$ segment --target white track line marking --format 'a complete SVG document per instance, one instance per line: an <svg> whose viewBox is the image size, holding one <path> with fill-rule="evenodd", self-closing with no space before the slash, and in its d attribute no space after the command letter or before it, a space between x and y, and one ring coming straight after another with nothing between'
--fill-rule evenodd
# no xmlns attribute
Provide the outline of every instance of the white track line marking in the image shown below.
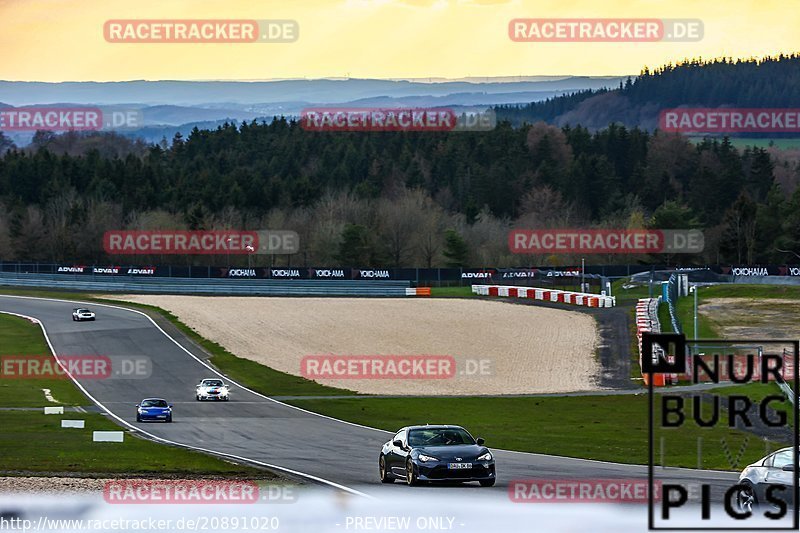
<svg viewBox="0 0 800 533"><path fill-rule="evenodd" d="M131 424L115 414L87 391L77 379L70 373L66 372L78 388L92 401L121 424L133 430L148 436L154 440L168 444L239 460L278 470L331 486L345 492L371 499L375 499L374 497L352 488L309 474L284 467L267 463L249 458L174 441L157 436ZM53 356L59 364L62 364L51 342L48 334L42 322L31 317L14 313L0 311L4 314L10 314L36 321L40 326L49 348ZM146 317L166 336L180 346L174 339L167 334L145 314L140 313ZM184 348L193 358L208 368L214 370L198 359ZM68 301L42 298L37 299L64 302ZM107 305L105 306L126 310L119 307ZM223 376L215 371L218 375Z"/></svg>
<svg viewBox="0 0 800 533"><path fill-rule="evenodd" d="M45 397L49 402L56 403L61 403L54 399L54 398L51 394L51 390L46 388L42 388L41 390L43 391Z"/></svg>

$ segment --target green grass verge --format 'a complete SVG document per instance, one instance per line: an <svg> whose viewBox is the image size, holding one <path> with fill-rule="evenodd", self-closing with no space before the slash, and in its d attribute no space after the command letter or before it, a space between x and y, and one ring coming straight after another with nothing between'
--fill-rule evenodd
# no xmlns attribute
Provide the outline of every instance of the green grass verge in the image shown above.
<svg viewBox="0 0 800 533"><path fill-rule="evenodd" d="M646 395L631 396L590 396L523 398L432 398L297 400L290 403L299 407L354 422L391 431L410 424L451 423L463 425L474 435L484 437L490 447L635 464L645 464L648 459L648 403ZM697 467L697 439L702 438L704 442L702 468L726 470L733 470L719 444L723 438L732 450L737 450L748 434L725 427L701 428L689 422L675 430L664 430L658 434L656 446L660 449L660 436L665 438L664 464L670 466ZM764 454L763 441L750 435L750 443L741 462L756 460ZM772 443L774 450L784 443ZM656 451L656 462L660 461L660 452Z"/></svg>
<svg viewBox="0 0 800 533"><path fill-rule="evenodd" d="M265 471L228 462L205 454L159 444L128 434L123 443L92 443L92 430L118 430L119 426L103 415L94 413L68 413L64 415L44 415L41 410L0 410L0 470L9 471L159 474L181 473L185 474L254 475L270 477ZM42 390L46 387L61 406L87 405L91 403L68 378L9 378L6 367L2 366L10 355L15 360L35 356L47 356L55 364L39 326L19 317L0 313L0 407L37 408L53 404L46 399ZM85 429L66 429L59 427L62 418L77 418L85 420Z"/></svg>
<svg viewBox="0 0 800 533"><path fill-rule="evenodd" d="M0 427L5 428L0 434L0 470L7 471L115 473L136 474L200 474L269 476L265 471L228 462L202 453L152 442L126 433L123 443L92 442L92 431L103 430L119 430L118 426L102 415L90 413L68 413L64 415L45 415L40 412L22 411L0 411ZM85 419L85 429L60 428L60 419Z"/></svg>
<svg viewBox="0 0 800 533"><path fill-rule="evenodd" d="M781 390L775 383L747 383L749 384L735 385L727 387L714 388L714 394L742 394L743 387L747 387L747 394L750 399L758 403L768 396L773 395L779 395L783 397ZM771 403L770 406L775 408L779 405L775 403Z"/></svg>
<svg viewBox="0 0 800 533"><path fill-rule="evenodd" d="M471 286L466 286L462 287L431 287L431 297L449 297L472 298L478 296L472 292Z"/></svg>
<svg viewBox="0 0 800 533"><path fill-rule="evenodd" d="M639 284L627 289L623 288L624 285L630 285L631 283L628 278L623 278L612 282L612 294L616 297L617 301L637 300L643 298L651 297L650 293L650 289L648 285L639 285ZM654 282L652 290L652 297L658 297L660 293L660 285Z"/></svg>
<svg viewBox="0 0 800 533"><path fill-rule="evenodd" d="M46 398L43 389L49 389L51 396L61 405L72 406L90 403L67 377L47 377L27 379L20 379L18 368L23 359L34 357L40 359L46 357L55 364L41 331L40 326L22 318L10 315L0 314L0 385L0 407L39 407L50 404Z"/></svg>
<svg viewBox="0 0 800 533"><path fill-rule="evenodd" d="M687 339L691 339L695 337L694 326L694 294L688 296L679 298L675 305L676 315L683 331ZM698 313L698 338L716 338L719 336L718 329L712 319L702 313ZM663 332L672 332L673 330L669 312L668 304L664 303L659 306L659 318ZM698 296L698 308L702 303L703 297L706 296L704 292L712 287L701 287Z"/></svg>

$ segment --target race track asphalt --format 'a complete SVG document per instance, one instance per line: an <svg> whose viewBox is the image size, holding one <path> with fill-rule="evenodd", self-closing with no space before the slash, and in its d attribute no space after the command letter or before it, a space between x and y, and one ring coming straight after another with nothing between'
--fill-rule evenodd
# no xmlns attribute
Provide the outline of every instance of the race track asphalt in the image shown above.
<svg viewBox="0 0 800 533"><path fill-rule="evenodd" d="M352 424L307 412L233 385L230 402L195 402L194 387L201 379L219 375L192 356L145 315L135 311L92 303L85 305L98 313L96 322L72 322L73 302L0 296L0 311L16 313L36 318L43 324L52 347L58 355L95 355L109 357L117 369L119 360L137 356L150 357L153 373L146 379L112 375L105 379L80 379L80 384L95 402L132 427L172 442L217 452L290 470L311 482L380 497L399 490L472 491L507 491L511 480L568 478L581 479L646 479L647 467L534 454L495 450L499 481L492 490L473 484L462 486L412 489L399 484L383 486L378 479L377 459L381 445L391 437L391 433ZM657 478L711 484L715 492L735 482L736 474L685 469L658 470ZM145 397L163 397L174 404L174 423L136 423L134 405Z"/></svg>

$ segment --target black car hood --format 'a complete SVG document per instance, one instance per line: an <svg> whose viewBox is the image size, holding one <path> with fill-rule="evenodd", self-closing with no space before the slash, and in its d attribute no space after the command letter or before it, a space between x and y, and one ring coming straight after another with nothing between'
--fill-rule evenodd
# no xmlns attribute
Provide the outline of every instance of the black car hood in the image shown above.
<svg viewBox="0 0 800 533"><path fill-rule="evenodd" d="M474 445L428 446L414 448L424 454L433 456L441 460L448 460L460 457L462 461L470 461L474 460L488 450L485 446Z"/></svg>

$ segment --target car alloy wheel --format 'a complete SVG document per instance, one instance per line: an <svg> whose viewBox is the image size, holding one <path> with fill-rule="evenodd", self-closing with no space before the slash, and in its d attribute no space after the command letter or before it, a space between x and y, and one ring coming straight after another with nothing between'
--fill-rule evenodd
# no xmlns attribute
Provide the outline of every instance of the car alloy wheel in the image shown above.
<svg viewBox="0 0 800 533"><path fill-rule="evenodd" d="M380 479L382 483L394 483L394 478L390 476L386 469L385 458L382 454L379 459Z"/></svg>
<svg viewBox="0 0 800 533"><path fill-rule="evenodd" d="M491 487L495 485L495 480L496 479L492 478L491 479L481 480L479 480L480 485L483 487Z"/></svg>
<svg viewBox="0 0 800 533"><path fill-rule="evenodd" d="M141 416L137 414L136 419L137 422L141 422L142 421Z"/></svg>
<svg viewBox="0 0 800 533"><path fill-rule="evenodd" d="M752 512L757 505L758 505L756 496L752 485L748 483L744 483L737 494L737 505L742 512Z"/></svg>
<svg viewBox="0 0 800 533"><path fill-rule="evenodd" d="M408 458L406 465L406 481L409 486L415 486L419 484L414 467L412 461Z"/></svg>
<svg viewBox="0 0 800 533"><path fill-rule="evenodd" d="M172 421L172 417L171 415L167 417L166 420L167 423L171 423Z"/></svg>

